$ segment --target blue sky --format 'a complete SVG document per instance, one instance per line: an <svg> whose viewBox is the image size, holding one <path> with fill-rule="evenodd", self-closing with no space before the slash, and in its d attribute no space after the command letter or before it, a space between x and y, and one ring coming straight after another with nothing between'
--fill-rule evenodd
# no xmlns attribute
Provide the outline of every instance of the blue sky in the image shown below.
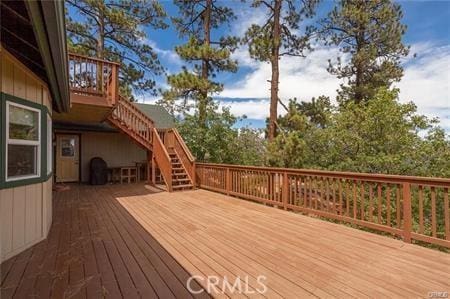
<svg viewBox="0 0 450 299"><path fill-rule="evenodd" d="M417 53L417 57L409 57L404 60L405 76L398 86L401 90L400 97L401 101L414 101L418 107L419 112L432 117L440 117L441 125L450 132L450 97L449 92L450 70L450 1L400 1L404 15L403 22L409 27L403 41L411 47L411 54ZM247 119L239 124L263 128L268 111L268 105L270 66L266 63L254 61L248 56L247 49L239 48L232 56L238 60L240 67L237 73L220 75L217 79L225 85L224 91L216 97L222 105L230 106L233 113L238 116L247 115ZM326 72L327 60L339 55L336 49L315 44L315 50L305 58L283 58L280 62L280 98L285 101L290 98L296 97L302 100L310 100L312 96L326 95L334 97L340 81ZM175 46L184 42L172 26L164 31L148 30L148 42L155 47L162 63L167 69L169 74L179 71L183 63L173 50ZM213 34L220 35L226 32L240 36L250 24L264 20L264 11L252 9L247 3L231 0L222 2L235 8L237 19L229 28L222 28ZM334 5L333 1L323 1L317 13L322 16ZM177 8L169 1L161 1L170 16L177 15ZM157 99L147 96L137 96L140 102L153 102ZM167 88L164 76L156 79L159 87ZM279 112L284 112L280 107Z"/></svg>

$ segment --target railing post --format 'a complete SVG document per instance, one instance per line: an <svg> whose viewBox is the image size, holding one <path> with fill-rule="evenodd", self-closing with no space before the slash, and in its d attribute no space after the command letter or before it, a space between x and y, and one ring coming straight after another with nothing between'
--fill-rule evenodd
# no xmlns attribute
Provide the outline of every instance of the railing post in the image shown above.
<svg viewBox="0 0 450 299"><path fill-rule="evenodd" d="M288 192L289 188L288 183L288 176L287 172L284 172L283 176L282 195L283 207L286 211L287 210L288 200L288 196L289 196Z"/></svg>
<svg viewBox="0 0 450 299"><path fill-rule="evenodd" d="M193 173L192 177L193 183L192 181L193 187L195 190L197 186L196 183L196 175L197 177L196 170L196 165L195 160L192 164L192 170L193 168L192 173Z"/></svg>
<svg viewBox="0 0 450 299"><path fill-rule="evenodd" d="M403 234L403 238L404 242L409 243L411 243L412 219L411 218L412 211L411 204L411 200L410 183L403 183Z"/></svg>
<svg viewBox="0 0 450 299"><path fill-rule="evenodd" d="M116 104L118 95L118 67L115 63L112 67L112 75L111 73L112 79L111 85L112 93L112 100L111 98L112 103L110 104L114 105Z"/></svg>
<svg viewBox="0 0 450 299"><path fill-rule="evenodd" d="M230 195L231 183L230 170L227 166L226 171L226 194L229 195Z"/></svg>
<svg viewBox="0 0 450 299"><path fill-rule="evenodd" d="M152 185L156 186L156 164L155 159L153 154L152 152L151 159L151 173Z"/></svg>

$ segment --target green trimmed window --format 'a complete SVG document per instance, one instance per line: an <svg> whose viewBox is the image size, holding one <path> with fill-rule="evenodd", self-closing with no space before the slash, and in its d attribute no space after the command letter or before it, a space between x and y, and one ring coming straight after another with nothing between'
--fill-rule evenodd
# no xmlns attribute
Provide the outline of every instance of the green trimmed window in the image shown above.
<svg viewBox="0 0 450 299"><path fill-rule="evenodd" d="M8 101L6 103L6 156L5 160L6 172L6 181L12 181L40 177L41 173L40 169L41 151L41 110Z"/></svg>

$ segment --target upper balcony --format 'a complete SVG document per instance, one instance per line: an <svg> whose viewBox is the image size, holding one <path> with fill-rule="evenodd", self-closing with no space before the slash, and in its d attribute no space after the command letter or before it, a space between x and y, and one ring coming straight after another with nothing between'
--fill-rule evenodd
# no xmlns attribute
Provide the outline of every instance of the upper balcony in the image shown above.
<svg viewBox="0 0 450 299"><path fill-rule="evenodd" d="M119 64L101 59L74 54L69 54L69 61L68 65L69 71L69 78L71 97L71 102L74 104L80 104L111 107L114 106L117 101L118 93L118 76Z"/></svg>
<svg viewBox="0 0 450 299"><path fill-rule="evenodd" d="M71 106L69 113L60 114L55 112L54 119L59 122L82 123L97 123L105 120L107 116L111 113L111 109L116 105L119 96L118 81L119 64L118 63L71 53L68 56L68 66Z"/></svg>

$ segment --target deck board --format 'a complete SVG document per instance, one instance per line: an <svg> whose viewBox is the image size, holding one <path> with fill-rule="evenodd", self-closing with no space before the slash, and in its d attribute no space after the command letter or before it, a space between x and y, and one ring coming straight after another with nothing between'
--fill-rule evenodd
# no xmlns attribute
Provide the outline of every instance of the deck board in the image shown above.
<svg viewBox="0 0 450 299"><path fill-rule="evenodd" d="M186 285L192 274L204 278L194 282L196 291L208 287L205 278L216 275L223 283L224 278L233 283L238 280L244 293L210 288L210 295L220 298L251 298L335 297L339 298L428 297L428 291L450 291L450 255L390 238L305 216L203 190L167 193L138 184L104 186L71 186L71 190L54 194L54 221L47 239L2 264L1 298L33 296L43 298L122 298L173 298L208 297L205 291L197 295L188 292ZM260 287L257 278L264 274L267 290L263 295L257 292Z"/></svg>

